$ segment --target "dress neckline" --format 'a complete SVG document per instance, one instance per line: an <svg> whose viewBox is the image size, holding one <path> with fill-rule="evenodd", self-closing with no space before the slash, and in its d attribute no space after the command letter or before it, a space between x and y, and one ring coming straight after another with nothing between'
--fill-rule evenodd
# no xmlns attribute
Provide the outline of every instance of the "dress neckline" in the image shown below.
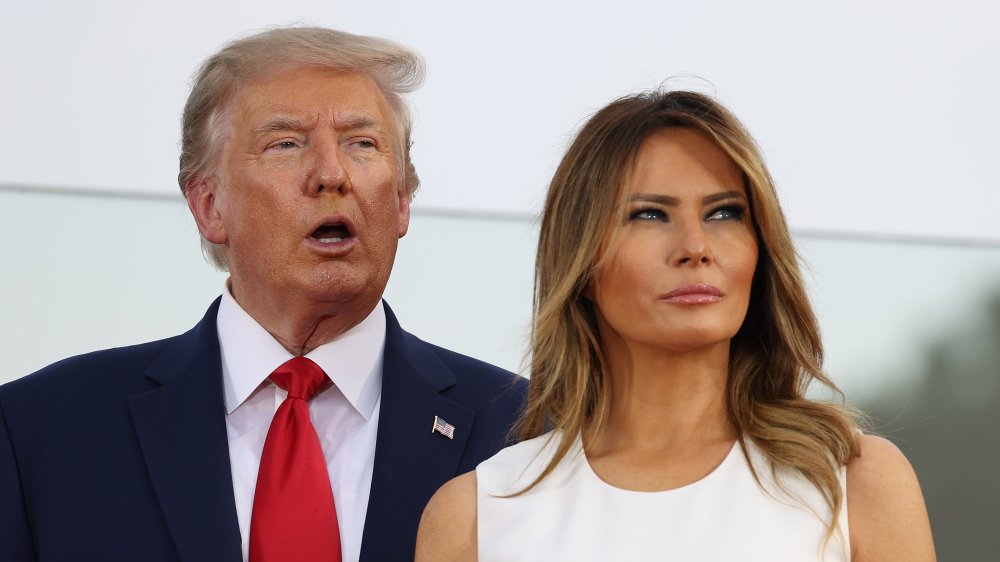
<svg viewBox="0 0 1000 562"><path fill-rule="evenodd" d="M602 486L620 493L643 496L664 495L681 492L704 484L718 474L725 472L735 462L734 458L740 456L741 450L739 439L735 440L730 449L720 463L702 477L681 486L660 490L643 491L639 490L633 490L612 485L594 471L582 443L582 438L579 434L574 442L575 452L580 457L578 461L581 465L586 478L590 479Z"/></svg>

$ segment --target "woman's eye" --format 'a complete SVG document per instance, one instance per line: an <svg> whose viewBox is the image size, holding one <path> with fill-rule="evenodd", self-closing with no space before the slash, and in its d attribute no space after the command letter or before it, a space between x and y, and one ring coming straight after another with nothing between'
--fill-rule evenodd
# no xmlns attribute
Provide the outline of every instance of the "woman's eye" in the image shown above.
<svg viewBox="0 0 1000 562"><path fill-rule="evenodd" d="M714 210L708 215L707 220L741 220L745 213L744 207L737 205L729 205Z"/></svg>
<svg viewBox="0 0 1000 562"><path fill-rule="evenodd" d="M644 220L665 221L667 217L666 213L658 209L651 209L640 209L632 212L629 216L629 220Z"/></svg>

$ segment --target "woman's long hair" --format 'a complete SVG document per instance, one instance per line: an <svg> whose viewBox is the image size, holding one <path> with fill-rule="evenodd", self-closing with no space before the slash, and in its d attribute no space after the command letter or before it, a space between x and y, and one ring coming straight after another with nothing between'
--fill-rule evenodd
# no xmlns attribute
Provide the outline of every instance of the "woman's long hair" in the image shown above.
<svg viewBox="0 0 1000 562"><path fill-rule="evenodd" d="M773 468L798 471L821 492L832 512L827 538L835 531L843 497L838 470L860 453L853 412L843 404L843 395L822 370L823 351L818 325L804 288L793 243L772 182L756 143L735 116L719 103L703 94L685 91L658 91L624 97L599 110L581 129L559 166L550 185L542 217L536 263L528 403L516 429L521 440L535 437L550 429L561 430L563 437L550 464L523 493L545 478L567 454L577 434L590 435L603 423L609 404L608 372L601 348L595 306L584 294L602 260L601 251L607 233L624 219L630 179L639 147L651 132L670 127L685 127L701 132L723 149L742 172L760 250L746 318L731 343L726 401L726 412L746 455L749 439L770 459ZM841 400L837 403L824 403L805 398L805 390L814 380L826 386Z"/></svg>

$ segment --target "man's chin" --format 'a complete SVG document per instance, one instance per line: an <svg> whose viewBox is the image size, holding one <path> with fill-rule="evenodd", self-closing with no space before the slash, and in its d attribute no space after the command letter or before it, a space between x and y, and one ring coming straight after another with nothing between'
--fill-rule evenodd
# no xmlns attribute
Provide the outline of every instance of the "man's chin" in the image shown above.
<svg viewBox="0 0 1000 562"><path fill-rule="evenodd" d="M302 298L318 306L330 305L347 310L357 310L364 309L367 313L380 301L388 280L387 276L382 278L365 275L357 275L350 271L345 271L338 269L331 271L325 270L300 288Z"/></svg>

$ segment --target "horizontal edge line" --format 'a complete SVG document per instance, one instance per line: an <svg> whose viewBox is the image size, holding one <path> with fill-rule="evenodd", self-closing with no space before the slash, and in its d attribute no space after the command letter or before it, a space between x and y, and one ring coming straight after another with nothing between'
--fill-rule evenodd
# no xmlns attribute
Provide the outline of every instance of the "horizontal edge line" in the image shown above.
<svg viewBox="0 0 1000 562"><path fill-rule="evenodd" d="M885 243L909 245L929 245L962 247L967 248L971 247L993 249L1000 249L1000 239L976 238L965 236L926 235L903 233L887 233L852 231L845 231L816 228L792 228L792 234L796 237L823 240L834 240L873 243Z"/></svg>
<svg viewBox="0 0 1000 562"><path fill-rule="evenodd" d="M811 239L839 240L872 243L888 243L912 245L930 245L1000 249L1000 239L976 238L965 236L924 235L899 233L883 233L812 228L791 228L793 236ZM0 182L0 191L88 197L110 198L173 202L184 201L180 193L173 194L154 192L142 192L122 190L39 185L19 185ZM418 204L411 206L411 211L414 215L432 217L513 222L537 223L539 216L528 212L461 209L442 207L425 207Z"/></svg>
<svg viewBox="0 0 1000 562"><path fill-rule="evenodd" d="M178 192L173 194L160 192L150 192L84 187L72 187L34 184L14 184L0 182L0 191L22 193L50 195L61 195L81 197L110 198L144 200L170 201L175 202L183 200L182 195Z"/></svg>
<svg viewBox="0 0 1000 562"><path fill-rule="evenodd" d="M150 192L82 187L68 187L64 186L13 184L0 182L0 192L4 192L81 197L107 198L131 200L182 202L184 197L179 193L173 194L158 192ZM466 219L475 219L514 222L531 222L537 220L537 216L526 212L447 208L443 207L425 207L418 204L411 204L411 213L420 216Z"/></svg>

